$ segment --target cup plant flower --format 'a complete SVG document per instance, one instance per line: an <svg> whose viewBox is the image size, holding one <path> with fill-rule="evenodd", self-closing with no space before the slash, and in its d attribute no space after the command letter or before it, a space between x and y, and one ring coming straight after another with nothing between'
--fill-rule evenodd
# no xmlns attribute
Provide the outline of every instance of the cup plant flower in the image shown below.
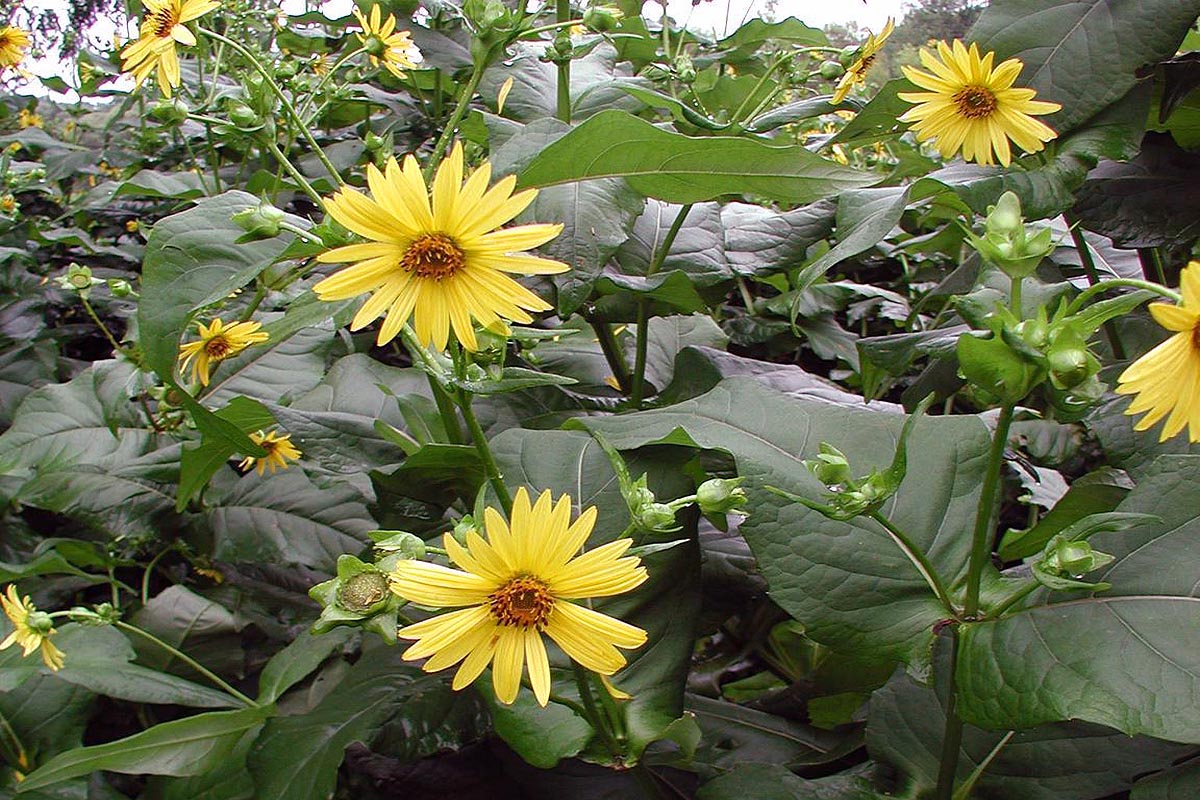
<svg viewBox="0 0 1200 800"><path fill-rule="evenodd" d="M832 99L832 103L838 104L845 100L855 85L865 84L867 74L886 41L894 30L894 22L890 17L878 35L869 34L857 57L846 70L836 87Z"/></svg>
<svg viewBox="0 0 1200 800"><path fill-rule="evenodd" d="M181 345L178 359L184 371L191 365L193 382L198 381L203 386L207 386L210 381L212 366L240 352L249 346L267 341L268 333L260 330L261 322L236 322L227 325L219 318L213 318L208 325L198 322L199 339Z"/></svg>
<svg viewBox="0 0 1200 800"><path fill-rule="evenodd" d="M29 34L23 29L13 26L0 27L0 76L8 69L16 69L25 57L30 44Z"/></svg>
<svg viewBox="0 0 1200 800"><path fill-rule="evenodd" d="M49 669L56 671L62 668L65 658L63 652L50 641L50 637L56 632L49 615L38 610L32 603L28 596L22 597L18 594L15 584L10 584L3 595L0 595L0 606L14 628L5 639L0 642L0 650L4 650L15 644L22 648L22 656L27 657L40 648L42 660Z"/></svg>
<svg viewBox="0 0 1200 800"><path fill-rule="evenodd" d="M298 461L301 457L301 451L291 442L291 434L281 434L277 431L273 430L268 432L258 431L249 434L250 439L256 444L262 447L267 451L267 455L261 457L247 456L239 464L240 469L247 470L254 468L261 477L268 468L273 475L277 469L287 469L290 462Z"/></svg>
<svg viewBox="0 0 1200 800"><path fill-rule="evenodd" d="M138 38L126 46L121 52L123 72L131 73L139 88L148 76L156 73L160 91L167 97L171 97L173 91L181 82L180 66L175 45L195 46L197 38L184 24L194 20L218 7L216 0L144 0L145 12L142 19Z"/></svg>
<svg viewBox="0 0 1200 800"><path fill-rule="evenodd" d="M381 64L397 78L405 78L404 70L416 67L411 57L417 52L409 31L396 31L396 20L394 15L389 14L385 19L381 19L382 13L379 5L372 5L368 18L358 8L354 8L353 12L363 30L356 35L366 51L373 66Z"/></svg>

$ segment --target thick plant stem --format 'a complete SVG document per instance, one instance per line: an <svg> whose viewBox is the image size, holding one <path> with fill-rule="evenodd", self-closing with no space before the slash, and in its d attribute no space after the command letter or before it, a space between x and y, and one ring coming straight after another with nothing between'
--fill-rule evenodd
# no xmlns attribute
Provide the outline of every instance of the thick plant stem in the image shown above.
<svg viewBox="0 0 1200 800"><path fill-rule="evenodd" d="M512 507L512 498L490 448L487 438L474 413L471 404L471 393L464 389L459 389L457 393L459 407L477 451L484 465L485 473L489 482L501 503L507 516L511 517Z"/></svg>
<svg viewBox="0 0 1200 800"><path fill-rule="evenodd" d="M461 122L469 108L470 102L476 91L485 69L477 65L473 70L468 82L464 87L456 103L450 119L436 143L433 151L425 169L425 177L428 182L435 168L449 147L456 129Z"/></svg>
<svg viewBox="0 0 1200 800"><path fill-rule="evenodd" d="M1064 214L1064 218L1068 224L1074 245L1080 257L1082 266L1091 286L1096 286L1100 281L1090 249L1076 219L1068 214ZM1120 340L1113 321L1109 320L1104 323L1105 334L1114 356L1119 360L1125 360L1126 354L1123 345Z"/></svg>
<svg viewBox="0 0 1200 800"><path fill-rule="evenodd" d="M567 123L571 123L571 104L570 83L571 61L567 59L557 63L557 119ZM570 8L570 0L556 0L556 19L558 23L565 23L571 19Z"/></svg>
<svg viewBox="0 0 1200 800"><path fill-rule="evenodd" d="M590 325L595 333L599 344L621 392L629 393L631 384L631 379L628 365L623 354L620 349L609 323L589 320Z"/></svg>
<svg viewBox="0 0 1200 800"><path fill-rule="evenodd" d="M976 512L964 601L964 616L969 619L978 614L981 576L990 556L997 497L1008 436L1014 413L1014 405L1002 406L989 452L987 466Z"/></svg>
<svg viewBox="0 0 1200 800"><path fill-rule="evenodd" d="M876 510L869 516L885 529L894 542L912 563L948 613L953 616L957 615L957 611L943 581L932 563L916 544L902 531Z"/></svg>
<svg viewBox="0 0 1200 800"><path fill-rule="evenodd" d="M638 303L637 337L634 372L631 383L630 402L634 409L639 409L643 401L645 384L645 372L648 350L648 335L649 301L643 298ZM663 241L659 245L652 257L645 277L650 278L660 269L692 207L691 203L681 206Z"/></svg>
<svg viewBox="0 0 1200 800"><path fill-rule="evenodd" d="M950 669L947 679L947 697L945 711L945 719L938 777L934 800L952 800L959 757L961 750L964 724L956 712L956 698L955 671L959 649L959 634L956 628L951 634L951 648Z"/></svg>
<svg viewBox="0 0 1200 800"><path fill-rule="evenodd" d="M93 308L85 295L81 293L79 296L82 304L87 314L98 327L102 333L114 349L115 353L120 354L124 352L124 349L111 332Z"/></svg>
<svg viewBox="0 0 1200 800"><path fill-rule="evenodd" d="M573 667L577 686L586 715L588 721L604 742L610 753L615 758L622 758L625 754L623 749L613 735L606 720L601 713L591 690L589 673L582 667L576 664Z"/></svg>
<svg viewBox="0 0 1200 800"><path fill-rule="evenodd" d="M262 76L266 83L279 100L281 105L298 127L302 135L331 176L336 184L341 184L341 177L313 136L302 118L286 94L258 59L247 49L238 43L220 34L201 27L199 30L202 34L227 45L244 57Z"/></svg>
<svg viewBox="0 0 1200 800"><path fill-rule="evenodd" d="M441 384L431 375L427 373L426 376L443 424L446 429L447 436L451 444L461 444L465 442L456 411L454 403Z"/></svg>
<svg viewBox="0 0 1200 800"><path fill-rule="evenodd" d="M112 624L119 629L133 633L153 643L206 677L216 686L231 696L250 707L258 707L259 703L244 694L186 654L155 636L137 627L121 621L117 621Z"/></svg>

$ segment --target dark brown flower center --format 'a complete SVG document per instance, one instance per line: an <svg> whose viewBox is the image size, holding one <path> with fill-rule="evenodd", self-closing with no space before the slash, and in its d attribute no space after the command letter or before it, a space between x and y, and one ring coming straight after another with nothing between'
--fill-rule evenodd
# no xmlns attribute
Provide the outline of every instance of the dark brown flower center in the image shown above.
<svg viewBox="0 0 1200 800"><path fill-rule="evenodd" d="M543 627L553 607L554 599L545 584L532 577L519 577L511 580L491 594L488 598L492 615L500 624L515 627Z"/></svg>
<svg viewBox="0 0 1200 800"><path fill-rule="evenodd" d="M211 360L221 360L229 356L234 347L224 335L217 335L206 341L204 345L204 352Z"/></svg>
<svg viewBox="0 0 1200 800"><path fill-rule="evenodd" d="M155 36L162 38L170 38L172 29L178 22L178 15L173 8L168 7L160 10L150 12L148 16L148 20Z"/></svg>
<svg viewBox="0 0 1200 800"><path fill-rule="evenodd" d="M870 68L877 57L876 53L862 58L859 64L854 71L858 75L864 75Z"/></svg>
<svg viewBox="0 0 1200 800"><path fill-rule="evenodd" d="M1191 336L1193 348L1198 351L1200 351L1200 322L1198 322L1193 328Z"/></svg>
<svg viewBox="0 0 1200 800"><path fill-rule="evenodd" d="M954 99L957 105L959 114L970 119L986 118L995 112L998 104L995 95L990 89L980 86L966 86L954 95Z"/></svg>
<svg viewBox="0 0 1200 800"><path fill-rule="evenodd" d="M406 250L400 261L400 266L418 277L439 280L452 276L465 266L465 256L452 239L444 234L436 233L423 236L414 241Z"/></svg>

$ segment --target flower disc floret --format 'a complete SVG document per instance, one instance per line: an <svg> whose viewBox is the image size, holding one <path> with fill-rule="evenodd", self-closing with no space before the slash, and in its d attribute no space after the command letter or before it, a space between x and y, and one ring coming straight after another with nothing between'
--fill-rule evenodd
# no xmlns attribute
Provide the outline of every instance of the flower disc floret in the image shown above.
<svg viewBox="0 0 1200 800"><path fill-rule="evenodd" d="M1137 395L1124 413L1131 415L1146 413L1134 426L1135 430L1145 430L1166 418L1159 440L1164 442L1187 428L1189 441L1193 443L1200 442L1200 261L1193 261L1181 271L1182 304L1154 303L1148 306L1156 322L1174 334L1137 360L1118 377L1117 393Z"/></svg>
<svg viewBox="0 0 1200 800"><path fill-rule="evenodd" d="M567 264L519 252L543 245L560 234L561 224L531 224L496 230L526 209L536 197L535 189L514 193L515 177L507 176L488 189L492 169L486 160L464 181L462 148L457 143L436 173L430 194L415 157L406 156L403 166L390 158L382 171L368 164L366 177L372 197L347 187L326 200L331 217L369 242L339 247L317 256L324 263L357 262L314 285L314 292L323 300L332 301L372 293L353 319L350 330L359 330L386 313L376 341L381 345L393 340L411 317L417 338L425 345L445 349L452 330L456 340L469 350L479 350L474 321L490 330L506 330L504 320L531 323L530 311L547 311L551 306L505 273L532 275L556 274L568 270Z"/></svg>
<svg viewBox="0 0 1200 800"><path fill-rule="evenodd" d="M197 40L185 23L194 20L218 7L217 0L146 0L138 38L121 50L122 71L133 74L137 88L152 74L156 72L159 88L166 97L171 97L174 88L181 84L180 64L174 45L194 46Z"/></svg>
<svg viewBox="0 0 1200 800"><path fill-rule="evenodd" d="M571 521L571 499L564 494L555 503L547 490L533 503L524 487L516 492L510 524L494 508L485 509L486 538L473 530L467 532L465 546L447 533L442 542L459 570L421 561L401 561L392 576L392 592L422 606L459 608L399 630L398 637L417 640L402 656L407 660L429 658L422 669L431 673L460 663L452 684L457 691L472 683L490 663L496 698L506 705L515 701L526 666L536 699L544 707L549 699L551 681L548 657L542 634L551 638L572 660L601 675L612 675L627 663L619 649L639 648L647 639L646 631L572 601L623 594L642 584L648 576L638 557L624 556L633 541L621 538L580 555L598 516L593 506Z"/></svg>
<svg viewBox="0 0 1200 800"><path fill-rule="evenodd" d="M961 151L965 160L991 166L996 161L1007 167L1011 162L1010 140L1029 153L1043 151L1046 142L1058 136L1055 131L1033 117L1053 113L1061 109L1060 104L1034 100L1036 93L1033 89L1012 87L1024 65L1019 59L1008 59L993 68L994 52L981 56L975 43L968 48L958 39L951 45L938 41L936 54L923 48L919 51L921 62L931 72L925 72L906 65L901 68L909 80L927 91L898 93L901 99L918 105L898 118L903 122L911 122L918 139L932 141L945 159Z"/></svg>

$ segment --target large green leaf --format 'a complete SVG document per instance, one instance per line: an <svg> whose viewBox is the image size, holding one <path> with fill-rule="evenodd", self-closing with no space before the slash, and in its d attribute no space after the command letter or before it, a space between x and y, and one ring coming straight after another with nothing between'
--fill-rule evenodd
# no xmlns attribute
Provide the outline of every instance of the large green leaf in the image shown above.
<svg viewBox="0 0 1200 800"><path fill-rule="evenodd" d="M138 314L139 342L147 363L166 380L174 375L180 339L193 313L222 299L248 282L276 260L292 241L291 235L238 244L236 240L245 232L231 220L232 214L258 205L259 199L240 190L199 201L194 208L166 218L155 224L148 240L143 265ZM297 217L289 217L291 223L307 227L309 223Z"/></svg>
<svg viewBox="0 0 1200 800"><path fill-rule="evenodd" d="M351 628L339 627L318 636L307 629L268 662L259 677L258 702L274 702L288 689L309 675L337 650L345 646L354 633Z"/></svg>
<svg viewBox="0 0 1200 800"><path fill-rule="evenodd" d="M1124 532L1095 534L1089 541L1097 549L1117 556L1107 571L1088 577L1112 584L1112 590L1095 595L1038 606L998 621L964 626L957 677L960 686L959 707L963 718L986 727L1023 728L1046 722L1077 718L1106 725L1130 734L1143 733L1180 742L1200 743L1200 592L1192 565L1200 527L1200 496L1194 491L1200 476L1200 456L1162 456L1116 510L1160 516L1162 521Z"/></svg>
<svg viewBox="0 0 1200 800"><path fill-rule="evenodd" d="M914 567L872 521L835 522L762 489L768 484L818 500L824 491L800 461L816 456L818 444L824 440L844 451L859 474L889 465L904 417L892 407L864 406L848 397L845 404L785 395L746 378L730 378L702 396L662 410L588 421L620 449L654 443L689 444L731 452L746 483L752 513L739 528L756 554L775 601L805 625L812 639L868 660L900 659L919 663L927 661L932 627L946 615ZM974 417L926 419L917 423L909 446L908 475L896 496L881 510L922 548L947 580L962 573L968 557L969 539L961 533L971 528L987 443L987 429Z"/></svg>
<svg viewBox="0 0 1200 800"><path fill-rule="evenodd" d="M18 788L18 793L30 792L72 778L100 770L125 773L181 776L198 775L219 765L236 745L245 731L259 724L273 712L273 707L266 706L233 711L211 712L160 724L139 733L106 744L72 750L57 756L28 775Z"/></svg>
<svg viewBox="0 0 1200 800"><path fill-rule="evenodd" d="M541 187L594 178L624 177L631 187L644 195L675 203L692 203L730 195L745 194L793 203L811 202L847 189L870 185L878 181L878 176L848 168L822 158L801 146L773 147L750 140L724 137L694 138L666 131L618 109L599 113L544 150L519 176L520 185Z"/></svg>
<svg viewBox="0 0 1200 800"><path fill-rule="evenodd" d="M1139 781L1135 785L1131 794L1131 800L1191 800L1195 795L1196 787L1200 785L1200 763L1191 762Z"/></svg>
<svg viewBox="0 0 1200 800"><path fill-rule="evenodd" d="M1195 3L1176 0L1143 0L1129 3L1122 0L995 0L986 7L968 36L985 52L995 50L998 58L1019 57L1025 65L1017 84L1038 90L1039 99L1061 103L1064 109L1043 119L1060 134L1066 133L1125 95L1137 82L1139 69L1172 56L1199 13Z"/></svg>
<svg viewBox="0 0 1200 800"><path fill-rule="evenodd" d="M839 199L835 235L838 243L822 256L802 269L794 281L794 289L801 290L808 288L835 265L874 246L884 239L898 223L907 204L909 193L908 188L890 187L877 189L860 189L843 193Z"/></svg>
<svg viewBox="0 0 1200 800"><path fill-rule="evenodd" d="M632 758L636 760L645 746L662 735L664 730L683 713L683 689L692 647L692 628L699 610L698 553L693 536L687 544L644 557L651 578L633 593L599 601L595 608L645 629L650 637L647 645L628 654L629 665L614 677L615 685L634 696L624 707ZM577 509L595 505L599 515L589 543L590 549L617 538L630 522L610 461L589 434L576 431L535 431L511 429L494 439L494 450L509 487L527 486L534 493L550 488L556 495L569 492ZM630 464L632 473L649 472L651 487L671 497L686 493L688 487L679 474L677 458ZM537 705L529 704L495 709L494 717L515 714L534 718L522 727L510 722L508 730L521 729L523 738L508 741L519 753L533 753L545 746L536 723ZM566 662L564 656L550 657L555 674ZM577 719L574 733L587 732L586 723ZM562 692L571 693L570 683L555 682ZM671 538L685 538L683 532ZM498 720L498 730L506 730Z"/></svg>
<svg viewBox="0 0 1200 800"><path fill-rule="evenodd" d="M1128 790L1136 776L1162 768L1189 751L1188 747L1141 736L1132 738L1112 729L1086 723L1073 722L1048 725L1018 732L997 753L977 785L978 796L1003 800L1093 800ZM873 759L900 772L914 795L933 792L941 760L941 744L945 719L944 710L936 692L898 671L889 684L872 695L867 726L867 747ZM965 729L958 764L958 779L965 779L1002 741L1006 731L987 731L968 724Z"/></svg>
<svg viewBox="0 0 1200 800"><path fill-rule="evenodd" d="M859 775L839 775L817 781L800 778L781 765L749 764L736 767L730 772L705 784L696 795L697 800L784 800L883 800L891 796L877 793L866 778Z"/></svg>
<svg viewBox="0 0 1200 800"><path fill-rule="evenodd" d="M423 674L417 667L400 661L403 648L377 645L367 651L340 679L337 685L308 712L270 720L251 751L248 764L255 783L257 797L296 800L320 800L334 795L337 775L346 747L355 741L370 745L381 735L392 739L388 749L414 759L446 747L456 746L477 736L475 706L470 695L453 692L442 676Z"/></svg>
<svg viewBox="0 0 1200 800"><path fill-rule="evenodd" d="M240 633L246 622L220 604L177 583L168 587L150 599L132 618L135 625L190 656L208 668L222 675L241 677L244 672L245 660ZM163 671L179 671L196 676L196 680L206 680L168 651L139 637L134 637L133 641L141 663Z"/></svg>
<svg viewBox="0 0 1200 800"><path fill-rule="evenodd" d="M831 201L823 201L791 211L780 213L754 204L730 203L721 207L725 257L731 269L739 275L768 275L789 270L802 265L808 248L814 244L829 237L833 230L836 206Z"/></svg>

